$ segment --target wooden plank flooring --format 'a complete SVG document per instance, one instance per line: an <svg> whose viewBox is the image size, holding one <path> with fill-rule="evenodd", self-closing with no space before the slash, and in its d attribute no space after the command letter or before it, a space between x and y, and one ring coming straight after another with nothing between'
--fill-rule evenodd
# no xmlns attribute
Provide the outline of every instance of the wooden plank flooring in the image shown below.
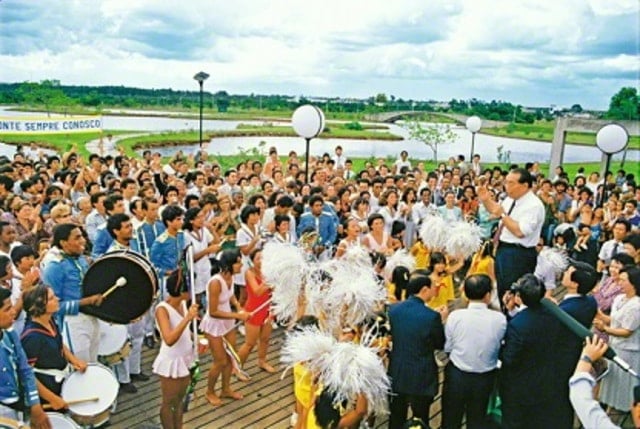
<svg viewBox="0 0 640 429"><path fill-rule="evenodd" d="M256 367L256 350L253 351L245 368L253 379L246 384L232 378L232 387L243 394L244 398L238 401L226 400L221 407L212 408L203 397L206 387L206 377L211 364L211 355L201 355L201 369L202 375L197 386L197 398L191 403L189 411L184 415L184 429L206 428L210 429L237 428L260 429L283 429L288 428L295 401L293 394L291 370L282 378L282 369L279 365L279 351L283 343L285 334L283 328L273 331L268 358L269 362L281 370L276 374L269 374ZM139 390L137 394L119 394L117 412L111 415L110 428L125 429L152 429L160 428L159 413L160 399L161 395L158 377L153 375L149 381L135 383ZM440 427L441 408L440 395L437 395L430 411L430 428ZM143 371L151 375L151 366L157 350L150 350L143 346ZM387 419L378 419L375 428L387 428ZM554 295L558 298L564 295L564 291L560 287ZM625 422L624 427L631 427L631 422ZM238 336L239 345L243 340L243 336ZM440 371L440 384L444 376Z"/></svg>

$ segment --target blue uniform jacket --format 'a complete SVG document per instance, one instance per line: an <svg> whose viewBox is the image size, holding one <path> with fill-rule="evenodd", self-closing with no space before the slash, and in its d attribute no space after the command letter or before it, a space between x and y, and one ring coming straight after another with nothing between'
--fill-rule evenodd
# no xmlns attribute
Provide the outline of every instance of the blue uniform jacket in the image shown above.
<svg viewBox="0 0 640 429"><path fill-rule="evenodd" d="M150 250L152 245L158 236L165 232L166 228L162 222L156 221L153 225L146 222L142 223L136 230L136 238L139 245L140 253L150 259Z"/></svg>
<svg viewBox="0 0 640 429"><path fill-rule="evenodd" d="M45 265L43 272L43 283L50 286L60 301L60 309L56 316L56 321L59 326L63 326L64 315L77 315L79 311L79 303L83 295L82 290L82 282L89 265L85 255L75 257L61 253Z"/></svg>
<svg viewBox="0 0 640 429"><path fill-rule="evenodd" d="M175 237L169 235L167 231L165 231L152 244L150 254L150 259L153 265L157 270L159 277L164 277L170 272L176 270L183 250L185 247L185 242L184 235L181 230Z"/></svg>
<svg viewBox="0 0 640 429"><path fill-rule="evenodd" d="M329 247L335 243L337 235L336 225L334 221L334 216L327 212L323 211L319 217L314 216L311 212L306 212L301 215L297 229L297 233L300 238L302 232L310 227L318 232L320 236L320 242L317 244Z"/></svg>
<svg viewBox="0 0 640 429"><path fill-rule="evenodd" d="M106 253L109 248L114 240L110 233L106 230L106 225L101 225L97 230L96 235L91 254L92 258L96 259Z"/></svg>
<svg viewBox="0 0 640 429"><path fill-rule="evenodd" d="M0 401L7 403L19 398L19 389L21 388L25 391L24 401L27 408L40 403L36 382L32 367L28 364L26 355L17 334L11 330L2 330L2 338L0 342Z"/></svg>

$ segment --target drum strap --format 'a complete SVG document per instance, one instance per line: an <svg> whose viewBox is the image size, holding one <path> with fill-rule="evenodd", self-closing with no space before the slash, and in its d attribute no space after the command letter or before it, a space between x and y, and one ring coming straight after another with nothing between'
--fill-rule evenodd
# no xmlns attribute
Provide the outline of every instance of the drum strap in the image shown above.
<svg viewBox="0 0 640 429"><path fill-rule="evenodd" d="M73 368L68 364L63 370L53 369L47 369L33 368L34 373L46 375L54 377L56 383L62 383L66 377L68 375L73 372Z"/></svg>

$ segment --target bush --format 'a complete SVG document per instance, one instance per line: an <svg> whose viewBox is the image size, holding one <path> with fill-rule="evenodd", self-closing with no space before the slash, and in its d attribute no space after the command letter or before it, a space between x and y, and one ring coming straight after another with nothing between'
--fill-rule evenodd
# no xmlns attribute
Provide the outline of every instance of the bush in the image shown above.
<svg viewBox="0 0 640 429"><path fill-rule="evenodd" d="M344 124L344 128L346 129L358 131L362 131L363 129L362 125L359 122L355 121L353 122L351 122Z"/></svg>

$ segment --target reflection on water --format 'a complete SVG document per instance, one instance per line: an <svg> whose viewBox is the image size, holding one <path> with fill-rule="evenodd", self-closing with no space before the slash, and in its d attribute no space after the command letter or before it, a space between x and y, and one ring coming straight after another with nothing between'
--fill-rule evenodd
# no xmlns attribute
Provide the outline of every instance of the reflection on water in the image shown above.
<svg viewBox="0 0 640 429"><path fill-rule="evenodd" d="M347 157L397 157L401 150L407 150L413 159L431 159L433 155L431 149L421 142L408 139L401 141L334 139L313 139L310 146L312 155L333 154L336 145L341 145ZM498 148L502 147L503 152L510 151L510 161L516 163L532 161L548 162L550 158L551 143L508 138L477 134L475 141L475 152L480 154L483 161L490 162L498 162ZM233 137L213 139L206 148L210 154L235 155L255 147L262 141L266 141L266 147L275 146L282 155L294 150L301 154L305 149L304 139L291 137ZM155 132L188 130L196 131L200 128L198 119L155 117L102 116L105 129L122 130L138 130ZM471 144L471 135L465 128L455 128L456 142L438 146L438 159L445 160L452 155L464 154L468 158ZM601 152L595 147L572 146L568 144L565 148L564 162L598 162L601 158ZM263 124L263 121L238 121L204 120L203 125L204 130L226 130L235 129L239 123ZM186 154L197 151L197 146L176 146L153 149L165 155L171 155L181 148ZM0 116L42 116L43 113L12 112L0 107ZM389 124L390 132L408 138L407 131L399 125ZM640 161L640 150L631 150L627 155L627 161L634 162ZM5 153L4 145L0 145L0 154ZM612 159L621 159L622 154L616 154ZM9 153L13 153L16 149L9 147Z"/></svg>

